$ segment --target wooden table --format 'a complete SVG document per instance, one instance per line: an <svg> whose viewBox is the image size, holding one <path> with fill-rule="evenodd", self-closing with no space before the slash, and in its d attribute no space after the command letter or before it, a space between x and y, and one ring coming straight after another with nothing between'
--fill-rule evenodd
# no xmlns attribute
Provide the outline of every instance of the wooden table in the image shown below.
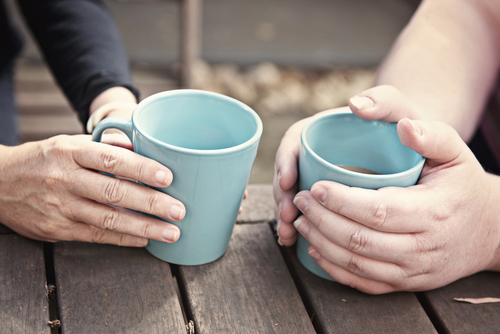
<svg viewBox="0 0 500 334"><path fill-rule="evenodd" d="M500 333L500 304L473 305L454 301L453 297L500 297L500 274L488 272L477 274L436 290L423 293L397 293L375 296L365 294L334 282L323 280L305 270L297 260L293 248L278 247L273 227L272 194L271 185L252 185L232 237L228 252L220 259L207 265L191 267L170 265L151 256L146 250L75 242L60 242L53 245L27 239L13 233L4 227L0 227L0 333L241 333ZM61 328L50 328L49 323L56 325L59 319Z"/></svg>

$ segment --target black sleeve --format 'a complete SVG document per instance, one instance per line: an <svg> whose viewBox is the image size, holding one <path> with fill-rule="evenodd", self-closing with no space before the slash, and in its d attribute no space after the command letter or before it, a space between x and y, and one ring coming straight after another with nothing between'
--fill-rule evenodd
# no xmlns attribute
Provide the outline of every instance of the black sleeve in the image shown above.
<svg viewBox="0 0 500 334"><path fill-rule="evenodd" d="M89 105L95 97L106 89L116 86L122 86L128 88L138 99L138 92L133 85L129 70L128 61L119 33L110 12L101 0L18 0L19 6L42 50L43 54L59 84L77 112L82 123L85 124L89 116Z"/></svg>

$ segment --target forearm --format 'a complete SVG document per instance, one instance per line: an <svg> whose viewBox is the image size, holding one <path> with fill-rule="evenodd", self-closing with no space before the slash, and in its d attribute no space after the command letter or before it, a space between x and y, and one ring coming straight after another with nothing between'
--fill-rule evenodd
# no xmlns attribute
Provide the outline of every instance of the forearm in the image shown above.
<svg viewBox="0 0 500 334"><path fill-rule="evenodd" d="M402 91L419 110L421 117L425 119L443 121L453 126L466 141L472 137L489 94L495 82L500 58L499 48L500 36L498 32L500 27L500 6L494 2L484 1L428 0L423 2L411 21L401 34L387 57L381 66L376 81L377 85L390 84Z"/></svg>
<svg viewBox="0 0 500 334"><path fill-rule="evenodd" d="M24 15L28 23L43 51L44 55L60 85L73 106L79 112L80 120L84 123L88 120L90 104L97 96L106 90L113 87L122 87L129 90L134 96L139 96L133 85L128 66L128 60L117 29L111 14L101 1L82 0L78 1L56 0L37 1L33 0L18 0Z"/></svg>

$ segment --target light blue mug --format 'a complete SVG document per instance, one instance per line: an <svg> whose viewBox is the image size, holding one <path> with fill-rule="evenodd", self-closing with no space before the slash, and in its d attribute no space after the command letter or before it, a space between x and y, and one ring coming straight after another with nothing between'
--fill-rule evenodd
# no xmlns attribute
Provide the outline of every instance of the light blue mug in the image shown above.
<svg viewBox="0 0 500 334"><path fill-rule="evenodd" d="M314 118L304 126L301 135L301 143L299 159L299 190L310 190L314 183L321 180L332 180L350 186L371 189L392 186L404 187L413 185L417 182L424 164L425 159L414 151L404 146L399 139L397 132L397 124L363 120L351 113L322 115ZM334 280L308 254L307 250L310 244L304 237L299 234L297 244L297 254L300 261L309 271L325 279ZM339 166L355 169L363 168L364 172L356 172ZM365 171L370 171L378 174L369 174Z"/></svg>
<svg viewBox="0 0 500 334"><path fill-rule="evenodd" d="M134 111L131 119L120 117L109 117L100 122L92 133L93 141L100 141L103 131L110 128L122 130L131 140L136 153L155 160L169 168L174 176L172 184L166 188L155 188L183 202L186 208L185 218L179 222L171 222L179 227L181 233L177 242L171 244L150 240L146 248L154 256L167 262L182 265L199 265L211 262L221 257L226 251L255 159L263 128L261 120L255 111L241 102L220 94L199 90L181 89L155 94L141 101Z"/></svg>

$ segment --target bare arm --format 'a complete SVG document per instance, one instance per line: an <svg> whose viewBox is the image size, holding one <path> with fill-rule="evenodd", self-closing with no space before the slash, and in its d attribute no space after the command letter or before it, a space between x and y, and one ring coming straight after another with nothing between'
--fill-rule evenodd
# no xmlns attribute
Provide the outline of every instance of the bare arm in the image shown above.
<svg viewBox="0 0 500 334"><path fill-rule="evenodd" d="M456 129L466 142L472 137L489 94L495 82L500 60L500 3L496 1L482 0L472 1L440 0L442 1L426 0L421 5L408 25L401 34L380 68L376 81L377 85L389 84L399 89L418 110L423 119L443 121Z"/></svg>

